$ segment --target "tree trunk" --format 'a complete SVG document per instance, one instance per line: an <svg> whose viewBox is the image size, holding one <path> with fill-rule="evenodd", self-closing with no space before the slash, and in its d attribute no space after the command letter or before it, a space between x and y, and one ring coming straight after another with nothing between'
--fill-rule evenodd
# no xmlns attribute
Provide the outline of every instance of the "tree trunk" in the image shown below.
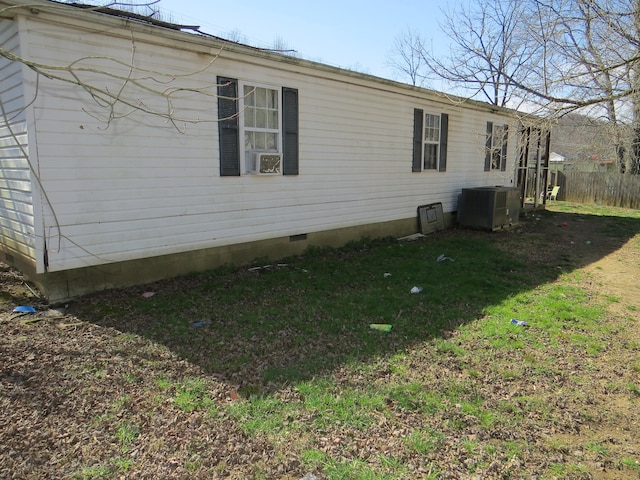
<svg viewBox="0 0 640 480"><path fill-rule="evenodd" d="M640 118L638 118L637 111L634 120L634 125L631 148L630 162L629 169L629 173L633 175L640 175Z"/></svg>
<svg viewBox="0 0 640 480"><path fill-rule="evenodd" d="M616 153L618 165L619 172L623 175L626 171L626 158L625 160L626 150L624 146L625 145L617 144L616 147Z"/></svg>
<svg viewBox="0 0 640 480"><path fill-rule="evenodd" d="M632 137L629 167L629 174L640 175L640 61L637 60L638 56L637 54L631 69L632 80L634 88L632 96L633 110L633 133ZM635 0L634 5L635 10L634 15L635 32L637 43L636 53L640 54L640 0Z"/></svg>
<svg viewBox="0 0 640 480"><path fill-rule="evenodd" d="M612 126L612 132L614 137L616 157L619 173L624 174L627 168L626 155L627 154L621 132L621 125L620 127L617 117L616 106L615 101L611 100L606 102L606 108L609 122ZM609 94L613 94L613 89L609 80L606 87Z"/></svg>

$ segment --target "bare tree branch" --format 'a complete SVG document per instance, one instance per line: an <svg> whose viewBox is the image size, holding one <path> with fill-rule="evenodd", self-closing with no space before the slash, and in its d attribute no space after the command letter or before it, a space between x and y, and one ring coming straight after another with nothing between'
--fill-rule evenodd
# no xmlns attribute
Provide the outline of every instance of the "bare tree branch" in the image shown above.
<svg viewBox="0 0 640 480"><path fill-rule="evenodd" d="M451 42L450 54L440 58L432 51L423 48L421 54L430 73L453 84L471 97L483 96L490 103L502 106L536 108L553 115L561 115L574 111L599 109L610 122L616 143L618 163L621 171L626 169L626 155L630 152L630 171L640 173L640 0L501 0L487 1L473 0L468 4L445 11L441 29ZM636 137L630 149L624 146L629 142L627 128L621 128L630 121L635 125Z"/></svg>
<svg viewBox="0 0 640 480"><path fill-rule="evenodd" d="M424 71L426 65L423 59L422 53L425 49L425 45L424 41L420 35L408 28L405 32L395 37L392 49L387 56L387 65L403 77L408 77L412 85L417 86L423 86L427 75Z"/></svg>

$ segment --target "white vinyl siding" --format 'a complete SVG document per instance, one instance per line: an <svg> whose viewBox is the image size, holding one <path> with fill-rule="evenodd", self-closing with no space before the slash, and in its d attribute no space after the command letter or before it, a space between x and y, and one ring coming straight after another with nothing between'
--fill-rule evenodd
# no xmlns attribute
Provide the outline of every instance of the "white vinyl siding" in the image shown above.
<svg viewBox="0 0 640 480"><path fill-rule="evenodd" d="M11 255L20 255L23 259L34 260L36 256L32 178L28 158L29 150L27 138L27 128L24 93L22 82L22 65L17 62L11 62L4 57L0 57L0 103L2 107L0 113L0 242ZM15 21L8 20L0 20L0 44L7 50L19 55L18 29Z"/></svg>
<svg viewBox="0 0 640 480"><path fill-rule="evenodd" d="M196 46L199 52L190 52L191 43L210 41L184 33L158 31L152 43L149 35L134 33L136 66L152 72L165 72L175 93L168 101L127 85L124 92L159 114L153 115L119 105L114 112L100 107L83 91L72 85L42 79L34 108L40 178L57 216L42 207L50 271L55 271L341 228L414 218L417 206L440 201L446 213L457 209L457 197L462 187L508 183L513 177L485 174L476 159L484 153L487 109L468 103L450 103L431 93L357 74L317 67L310 63L281 62L274 56L224 51L212 62L215 49ZM280 85L299 90L299 174L291 176L220 176L215 76L235 77L244 85ZM120 28L121 21L104 16L110 27L74 19L83 27L75 30L54 22L41 23L44 14L28 17L29 51L35 60L63 66L81 58L106 71L114 65L112 60L99 60L100 55L126 62L131 61L132 32ZM411 175L413 108L449 114L449 160L447 170L425 185L425 175ZM115 92L123 83L102 76L97 82ZM510 121L507 115L493 114L501 124ZM161 114L172 111L174 122ZM166 79L158 73L153 79Z"/></svg>

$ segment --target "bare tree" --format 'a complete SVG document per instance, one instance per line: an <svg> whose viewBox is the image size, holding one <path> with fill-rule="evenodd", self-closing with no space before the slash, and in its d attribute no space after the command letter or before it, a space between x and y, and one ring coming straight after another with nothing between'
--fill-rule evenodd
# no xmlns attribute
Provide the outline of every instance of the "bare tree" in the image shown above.
<svg viewBox="0 0 640 480"><path fill-rule="evenodd" d="M64 61L34 56L21 52L17 45L9 42L0 46L0 70L11 72L17 64L25 67L22 81L30 87L24 91L32 92L32 97L16 102L9 92L0 92L0 125L5 133L5 143L15 147L19 158L30 171L32 181L40 185L40 193L48 205L53 221L47 241L49 246L55 245L55 239L65 239L89 254L110 261L88 250L66 235L66 229L58 220L57 214L40 179L39 169L33 164L31 155L20 136L24 134L25 112L35 104L46 90L50 96L68 97L82 101L82 112L101 123L102 128L110 128L117 120L145 116L144 121L153 122L161 128L169 126L182 133L190 125L205 122L218 122L217 112L193 110L194 98L209 98L218 96L217 76L211 70L224 46L196 57L199 63L190 71L164 69L142 52L137 41L137 30L131 27L118 41L129 42L129 48L115 48L106 56L84 49L85 53ZM76 8L93 8L108 15L130 15L111 8L120 4L112 3L108 6L90 7L81 4ZM11 18L13 11L26 7L21 5L0 7L0 18ZM145 16L147 22L178 30L183 27ZM54 2L37 4L37 13L48 7L53 10L62 8ZM132 13L138 21L141 14Z"/></svg>
<svg viewBox="0 0 640 480"><path fill-rule="evenodd" d="M432 51L423 49L421 55L430 73L458 86L469 96L474 97L481 95L490 103L501 106L512 104L514 100L521 102L524 96L515 99L516 83L525 83L530 74L533 61L538 53L537 45L523 41L522 19L524 15L521 2L510 0L498 0L490 2L479 1L473 4L459 6L444 12L444 19L440 26L451 41L450 53L442 59Z"/></svg>
<svg viewBox="0 0 640 480"><path fill-rule="evenodd" d="M193 116L192 112L176 108L175 101L186 96L199 95L213 97L217 96L217 84L208 80L201 80L208 77L199 74L209 69L217 59L223 47L215 52L198 67L192 71L161 71L148 68L137 58L135 33L131 30L130 47L128 52L111 56L90 55L78 57L67 63L61 64L25 57L14 51L0 47L0 58L11 63L21 63L35 73L36 96L40 87L46 81L48 85L63 84L72 85L86 94L89 101L84 109L85 113L104 123L107 128L114 120L139 113L151 115L171 124L181 132L186 124L217 120ZM93 6L81 5L77 8L86 8L113 15L134 15L137 20L141 14L112 9L125 5L114 1L106 6ZM156 10L151 10L150 16L144 16L146 21L176 29L191 28L169 23L152 17ZM21 6L0 8L0 15ZM137 7L150 7L155 2L147 4L138 4ZM51 8L56 8L53 2Z"/></svg>
<svg viewBox="0 0 640 480"><path fill-rule="evenodd" d="M619 169L640 175L640 0L496 0L492 2L472 0L470 4L446 11L441 27L452 44L449 55L442 58L425 49L423 56L431 73L456 85L471 97L482 96L492 104L515 107L525 104L530 108L535 105L547 114L558 115L578 111L606 119L611 127ZM634 132L633 142L627 137L630 123Z"/></svg>
<svg viewBox="0 0 640 480"><path fill-rule="evenodd" d="M228 40L233 42L238 43L248 44L249 42L248 38L242 31L238 29L235 29L223 35Z"/></svg>
<svg viewBox="0 0 640 480"><path fill-rule="evenodd" d="M633 14L633 29L631 30L635 41L635 60L632 65L631 70L631 76L633 92L633 120L634 130L632 140L630 167L630 173L640 175L640 0L635 0L633 3L635 10Z"/></svg>
<svg viewBox="0 0 640 480"><path fill-rule="evenodd" d="M271 47L268 49L271 51L282 53L290 55L293 55L297 53L295 49L291 48L286 40L282 36L278 35L278 36L274 37Z"/></svg>
<svg viewBox="0 0 640 480"><path fill-rule="evenodd" d="M594 2L590 0L573 0L561 2L553 1L549 2L537 1L533 3L529 18L536 18L541 25L553 25L554 34L547 38L548 50L542 75L553 87L546 94L567 96L572 102L555 102L561 109L572 109L577 101L592 105L590 114L604 117L608 122L615 149L619 171L624 173L627 168L626 128L622 119L631 120L630 104L635 95L621 96L624 92L629 92L632 84L632 59L637 46L632 45L638 41L628 34L632 29L628 6L616 0Z"/></svg>
<svg viewBox="0 0 640 480"><path fill-rule="evenodd" d="M403 78L408 78L412 85L417 86L423 86L427 76L426 65L423 54L426 49L424 40L418 33L408 28L405 32L395 37L392 49L387 56L387 65L390 67Z"/></svg>

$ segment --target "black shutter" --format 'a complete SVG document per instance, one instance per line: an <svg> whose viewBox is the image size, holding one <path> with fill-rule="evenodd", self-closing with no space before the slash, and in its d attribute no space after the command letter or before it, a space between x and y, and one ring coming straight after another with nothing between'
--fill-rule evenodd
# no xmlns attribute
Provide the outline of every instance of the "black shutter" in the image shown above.
<svg viewBox="0 0 640 480"><path fill-rule="evenodd" d="M486 129L486 141L485 156L484 171L491 171L492 151L492 146L493 126L493 122L487 122Z"/></svg>
<svg viewBox="0 0 640 480"><path fill-rule="evenodd" d="M413 149L412 172L418 172L422 171L422 154L423 132L423 128L424 114L422 109L414 109L414 119L413 142Z"/></svg>
<svg viewBox="0 0 640 480"><path fill-rule="evenodd" d="M218 111L219 144L220 152L220 176L240 176L240 169L239 133L238 122L238 83L236 79L221 77L217 77Z"/></svg>
<svg viewBox="0 0 640 480"><path fill-rule="evenodd" d="M283 113L283 175L298 175L299 171L299 128L298 105L298 90L292 88L282 87Z"/></svg>
<svg viewBox="0 0 640 480"><path fill-rule="evenodd" d="M501 159L501 163L500 167L501 171L506 171L507 158L508 136L508 126L506 123L504 126L502 144Z"/></svg>
<svg viewBox="0 0 640 480"><path fill-rule="evenodd" d="M439 167L439 171L443 172L446 171L447 161L447 155L448 133L448 114L442 113L440 120L440 138Z"/></svg>

